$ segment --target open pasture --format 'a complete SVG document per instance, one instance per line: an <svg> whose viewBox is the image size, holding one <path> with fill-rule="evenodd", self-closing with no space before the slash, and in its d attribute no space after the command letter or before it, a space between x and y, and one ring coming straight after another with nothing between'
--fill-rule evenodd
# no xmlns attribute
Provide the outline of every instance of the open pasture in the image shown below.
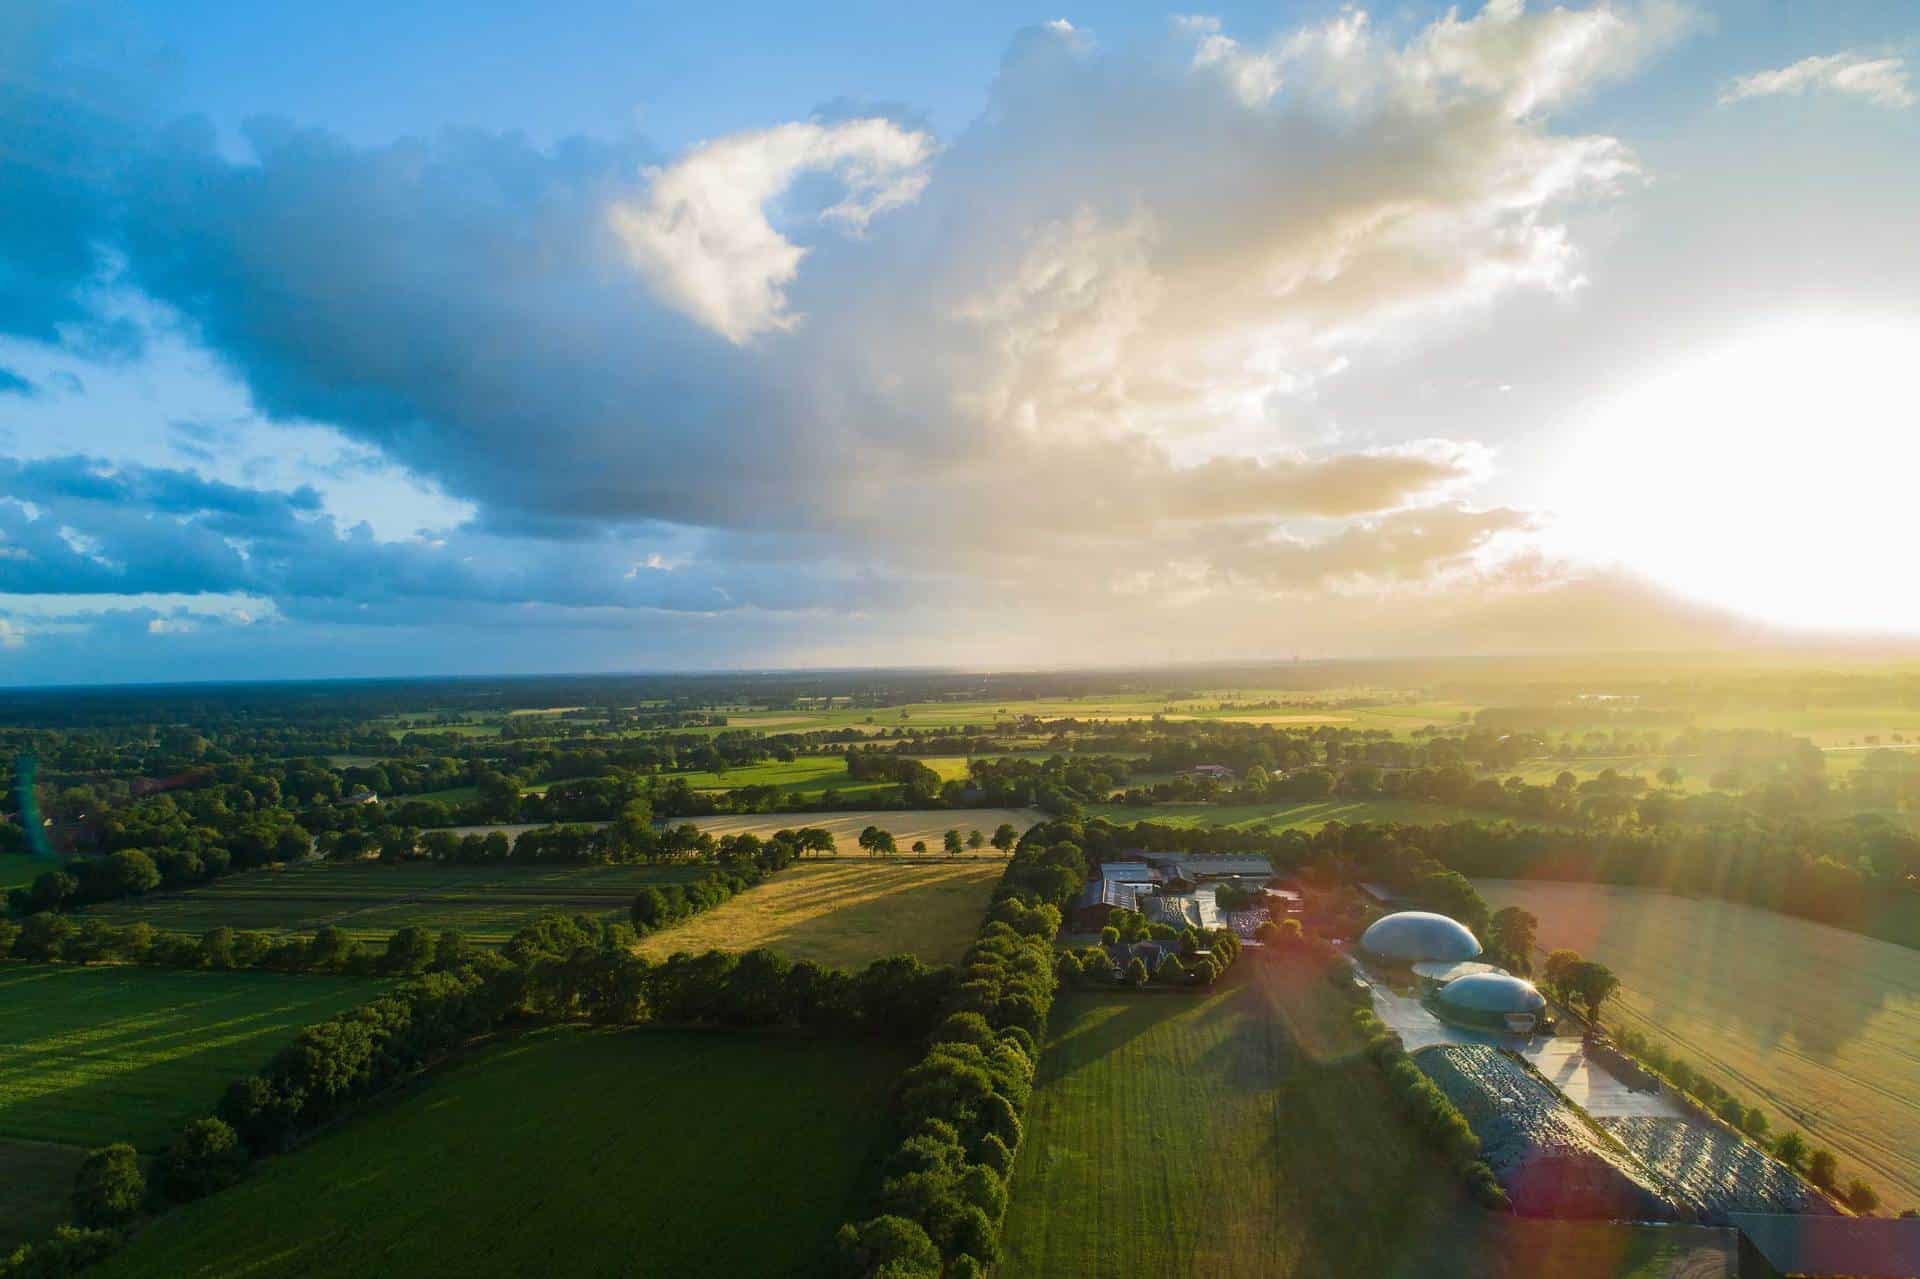
<svg viewBox="0 0 1920 1279"><path fill-rule="evenodd" d="M804 1037L640 1028L608 1031L552 1029L494 1046L370 1109L293 1154L269 1160L240 1186L166 1215L96 1273L103 1279L137 1276L457 1276L461 1279L531 1275L817 1276L831 1273L834 1231L862 1202L855 1194L887 1133L886 1100L903 1060L875 1045Z"/></svg>
<svg viewBox="0 0 1920 1279"><path fill-rule="evenodd" d="M56 868L52 862L23 854L6 853L0 855L0 893L9 888L28 885L40 874L47 870Z"/></svg>
<svg viewBox="0 0 1920 1279"><path fill-rule="evenodd" d="M1679 1275L1679 1266L1707 1261L1694 1275L1724 1276L1724 1241L1706 1232L1620 1228L1597 1223L1506 1223L1469 1203L1456 1180L1400 1119L1376 1068L1361 1056L1345 1004L1306 966L1249 964L1220 987L1192 998L1068 992L1056 1003L1015 1172L1001 1273L1012 1279L1134 1279L1443 1276L1507 1279L1550 1274L1579 1279Z"/></svg>
<svg viewBox="0 0 1920 1279"><path fill-rule="evenodd" d="M88 912L121 924L141 920L161 929L198 933L223 925L240 930L309 933L329 924L363 939L383 940L404 926L423 926L437 930L456 929L478 944L500 944L529 919L549 909L624 919L640 886L695 878L703 868L686 866L448 866L357 863L312 863L229 876L190 891L111 902Z"/></svg>
<svg viewBox="0 0 1920 1279"><path fill-rule="evenodd" d="M1876 1185L1889 1208L1920 1207L1920 951L1745 905L1608 885L1475 880L1491 906L1519 905L1539 917L1538 942L1542 948L1572 947L1611 966L1623 982L1611 1015L1619 1023L1654 1035L1721 1084L1769 1113L1775 1130L1796 1127L1840 1156L1844 1174L1857 1172Z"/></svg>
<svg viewBox="0 0 1920 1279"><path fill-rule="evenodd" d="M817 860L800 863L714 909L643 939L638 952L656 960L678 951L771 949L795 960L811 960L828 966L854 968L886 955L907 953L930 963L956 963L976 935L1005 863L997 856L957 859L871 859L863 857L847 860Z"/></svg>
<svg viewBox="0 0 1920 1279"><path fill-rule="evenodd" d="M148 1151L163 1146L183 1121L209 1112L230 1080L260 1067L299 1029L374 997L380 985L366 980L257 972L213 972L10 963L0 965L0 1137L80 1145L127 1140Z"/></svg>
<svg viewBox="0 0 1920 1279"><path fill-rule="evenodd" d="M750 832L765 838L782 829L821 828L832 832L842 853L860 853L856 838L870 824L891 832L904 856L915 841L924 840L932 851L939 851L945 830L958 829L963 835L976 828L989 838L999 825L1007 822L1019 833L1044 820L1045 814L1029 809L954 809L946 810L865 810L841 812L754 814L688 818L683 820L717 836ZM989 849L983 856L998 855Z"/></svg>
<svg viewBox="0 0 1920 1279"><path fill-rule="evenodd" d="M1351 825L1360 822L1393 822L1410 825L1428 825L1466 820L1500 821L1501 815L1444 805L1392 799L1356 799L1339 797L1321 801L1238 805L1190 804L1160 804L1141 808L1110 804L1086 806L1088 815L1102 817L1119 825L1146 822L1178 827L1221 826L1250 831L1277 831L1293 828L1316 830L1335 820Z"/></svg>
<svg viewBox="0 0 1920 1279"><path fill-rule="evenodd" d="M882 796L898 791L898 784L882 781L856 780L849 777L844 759L837 755L799 756L791 761L770 760L746 766L724 770L661 774L658 779L663 783L679 780L698 791L718 791L753 786L773 786L814 800L828 791L835 791L844 796Z"/></svg>
<svg viewBox="0 0 1920 1279"><path fill-rule="evenodd" d="M0 1138L0 1259L20 1245L42 1238L70 1217L69 1196L75 1173L86 1152L84 1147Z"/></svg>

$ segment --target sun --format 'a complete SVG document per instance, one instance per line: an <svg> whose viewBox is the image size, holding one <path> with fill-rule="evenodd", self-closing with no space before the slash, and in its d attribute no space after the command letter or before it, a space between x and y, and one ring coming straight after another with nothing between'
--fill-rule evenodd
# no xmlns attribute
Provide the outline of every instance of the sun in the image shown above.
<svg viewBox="0 0 1920 1279"><path fill-rule="evenodd" d="M1920 376L1920 322L1821 318L1774 327L1674 364L1583 418L1549 490L1552 547L1585 559L1626 567L1690 597L1770 622L1814 629L1920 631Z"/></svg>

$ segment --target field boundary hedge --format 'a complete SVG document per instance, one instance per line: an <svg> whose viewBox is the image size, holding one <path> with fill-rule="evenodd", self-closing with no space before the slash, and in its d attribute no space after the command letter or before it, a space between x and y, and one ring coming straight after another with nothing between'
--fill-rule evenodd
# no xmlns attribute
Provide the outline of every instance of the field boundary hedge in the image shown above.
<svg viewBox="0 0 1920 1279"><path fill-rule="evenodd" d="M1023 1136L1022 1122L1031 1093L1039 1046L1057 988L1053 948L1064 908L1086 879L1087 866L1070 821L1038 825L1023 835L1007 865L978 938L962 961L958 981L922 1059L903 1074L892 1107L901 1142L886 1161L874 1216L842 1226L839 1236L844 1271L860 1279L979 1279L998 1261L1013 1162Z"/></svg>

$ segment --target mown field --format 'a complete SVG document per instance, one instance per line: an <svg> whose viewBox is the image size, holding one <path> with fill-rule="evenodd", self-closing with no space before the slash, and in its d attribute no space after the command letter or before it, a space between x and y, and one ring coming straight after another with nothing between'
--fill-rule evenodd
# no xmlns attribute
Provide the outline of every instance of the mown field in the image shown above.
<svg viewBox="0 0 1920 1279"><path fill-rule="evenodd" d="M70 1218L69 1198L75 1172L86 1154L85 1147L0 1138L0 1258L21 1244L37 1240Z"/></svg>
<svg viewBox="0 0 1920 1279"><path fill-rule="evenodd" d="M774 786L813 800L831 790L848 797L867 795L879 796L897 791L897 784L881 781L855 780L849 777L844 759L837 755L803 756L787 762L772 760L728 770L661 774L660 782L681 780L697 791L723 790L753 786Z"/></svg>
<svg viewBox="0 0 1920 1279"><path fill-rule="evenodd" d="M1840 1156L1844 1174L1859 1172L1876 1186L1890 1209L1920 1208L1920 951L1799 919L1719 900L1697 900L1629 887L1477 879L1476 885L1492 906L1519 905L1538 916L1541 947L1569 946L1611 965L1623 982L1614 1016L1619 1023L1652 1033L1734 1092L1769 1112L1774 1128L1796 1127Z"/></svg>
<svg viewBox="0 0 1920 1279"><path fill-rule="evenodd" d="M1500 821L1503 815L1445 805L1402 800L1334 798L1323 801L1240 805L1185 804L1163 804L1141 807L1108 804L1087 806L1086 813L1126 826L1143 821L1178 827L1221 826L1252 831L1276 831L1292 828L1316 830L1334 820L1349 824L1365 821L1426 825L1466 820Z"/></svg>
<svg viewBox="0 0 1920 1279"><path fill-rule="evenodd" d="M23 854L0 854L0 893L9 888L28 884L41 873L54 867L48 862Z"/></svg>
<svg viewBox="0 0 1920 1279"><path fill-rule="evenodd" d="M932 851L939 852L943 833L956 828L964 835L975 828L990 837L999 824L1009 823L1020 833L1044 819L1044 814L1031 809L953 809L949 810L876 810L811 813L801 812L686 818L689 823L717 836L750 832L766 838L778 830L811 826L831 831L843 853L858 853L857 836L866 827L872 824L893 833L903 856L916 840L925 840ZM991 848L980 855L998 856Z"/></svg>
<svg viewBox="0 0 1920 1279"><path fill-rule="evenodd" d="M872 859L805 861L683 924L646 937L638 950L654 960L681 951L771 949L795 960L810 960L830 966L854 969L884 955L910 953L929 963L956 963L977 932L1005 863L997 856L950 860Z"/></svg>
<svg viewBox="0 0 1920 1279"><path fill-rule="evenodd" d="M256 972L214 972L0 963L0 1137L91 1146L126 1139L146 1150L162 1147L184 1120L209 1112L230 1080L263 1065L298 1029L373 997L379 985L365 980Z"/></svg>
<svg viewBox="0 0 1920 1279"><path fill-rule="evenodd" d="M240 1186L165 1216L96 1273L102 1279L155 1276L457 1276L461 1279L563 1273L573 1276L812 1276L830 1273L833 1233L860 1202L857 1193L885 1139L886 1098L904 1060L871 1045L800 1036L642 1029L544 1031L490 1048L257 1170Z"/></svg>
<svg viewBox="0 0 1920 1279"><path fill-rule="evenodd" d="M635 893L644 885L688 880L705 871L695 866L564 866L560 867L393 865L358 862L308 864L236 874L191 891L120 900L89 911L119 924L141 919L157 928L197 933L222 925L242 930L309 933L329 924L364 939L382 941L406 925L459 930L477 944L500 944L529 919L548 909L626 919Z"/></svg>
<svg viewBox="0 0 1920 1279"><path fill-rule="evenodd" d="M1341 1276L1591 1277L1676 1275L1687 1262L1722 1257L1724 1241L1703 1232L1634 1230L1569 1222L1541 1229L1501 1223L1466 1200L1455 1179L1398 1119L1375 1068L1359 1056L1345 1006L1317 977L1292 966L1274 971L1247 966L1224 986L1193 998L1070 992L1056 1003L1015 1175L1002 1273L1012 1279ZM1731 1274L1710 1265L1698 1274Z"/></svg>

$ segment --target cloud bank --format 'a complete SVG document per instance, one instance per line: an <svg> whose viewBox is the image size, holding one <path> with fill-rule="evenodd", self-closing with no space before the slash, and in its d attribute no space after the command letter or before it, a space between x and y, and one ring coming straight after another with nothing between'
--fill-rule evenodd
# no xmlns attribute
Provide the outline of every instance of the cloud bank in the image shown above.
<svg viewBox="0 0 1920 1279"><path fill-rule="evenodd" d="M888 112L833 114L718 138L671 157L636 139L555 144L464 129L372 147L283 121L253 121L236 152L203 123L47 114L29 84L0 104L6 191L51 231L0 243L0 270L30 286L0 316L0 333L71 344L113 323L102 297L137 296L214 355L269 420L325 423L478 511L468 525L397 543L335 519L309 491L247 491L87 454L12 465L0 514L0 592L69 594L238 593L271 601L277 617L393 627L520 616L586 624L641 614L830 616L895 640L940 610L997 610L1010 632L1053 635L1033 618L1070 607L1087 635L1124 616L1144 651L1189 625L1181 609L1229 607L1272 644L1316 601L1374 599L1387 613L1486 588L1525 547L1532 514L1474 499L1495 460L1471 439L1383 438L1320 414L1318 394L1335 379L1360 377L1516 296L1573 294L1586 276L1569 218L1640 181L1637 160L1618 138L1556 129L1555 113L1636 67L1686 28L1686 12L1662 3L1540 8L1499 0L1396 37L1358 13L1248 41L1203 16L1172 22L1162 47L1112 55L1062 23L1016 37L977 122L944 144ZM1032 659L1077 660L1108 646L1036 640Z"/></svg>

